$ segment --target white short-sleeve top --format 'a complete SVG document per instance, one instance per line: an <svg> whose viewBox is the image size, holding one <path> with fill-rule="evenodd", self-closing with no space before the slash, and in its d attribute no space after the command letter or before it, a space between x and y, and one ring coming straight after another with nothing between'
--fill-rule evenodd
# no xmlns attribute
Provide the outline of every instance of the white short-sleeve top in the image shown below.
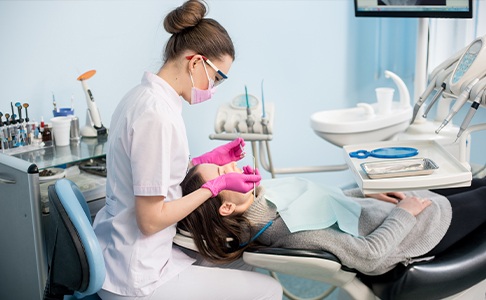
<svg viewBox="0 0 486 300"><path fill-rule="evenodd" d="M172 240L176 232L175 224L151 236L146 236L141 233L137 225L135 213L135 196L165 196L167 202L182 197L181 189L179 185L185 176L189 160L189 152L185 126L182 117L182 100L173 88L159 76L146 72L140 84L127 93L114 111L109 129L107 154L106 159L107 167L106 204L97 215L93 226L103 251L107 271L103 289L117 294L135 296L148 295L161 284L171 279L194 261L172 245Z"/></svg>

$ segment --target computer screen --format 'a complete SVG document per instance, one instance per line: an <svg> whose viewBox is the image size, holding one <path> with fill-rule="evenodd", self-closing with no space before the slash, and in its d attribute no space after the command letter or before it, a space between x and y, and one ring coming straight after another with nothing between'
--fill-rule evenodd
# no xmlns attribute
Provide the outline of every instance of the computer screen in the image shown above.
<svg viewBox="0 0 486 300"><path fill-rule="evenodd" d="M441 18L472 18L472 0L354 0L355 12L355 16L360 17L418 17Z"/></svg>

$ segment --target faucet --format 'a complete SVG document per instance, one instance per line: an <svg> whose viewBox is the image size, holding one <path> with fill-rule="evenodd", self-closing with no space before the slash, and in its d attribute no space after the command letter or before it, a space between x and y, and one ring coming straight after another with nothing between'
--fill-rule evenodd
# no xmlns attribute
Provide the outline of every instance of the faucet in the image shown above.
<svg viewBox="0 0 486 300"><path fill-rule="evenodd" d="M400 97L400 104L401 108L406 108L411 107L410 100L410 95L408 89L403 81L399 76L392 72L387 70L385 70L385 77L387 78L391 78L394 82L398 88Z"/></svg>

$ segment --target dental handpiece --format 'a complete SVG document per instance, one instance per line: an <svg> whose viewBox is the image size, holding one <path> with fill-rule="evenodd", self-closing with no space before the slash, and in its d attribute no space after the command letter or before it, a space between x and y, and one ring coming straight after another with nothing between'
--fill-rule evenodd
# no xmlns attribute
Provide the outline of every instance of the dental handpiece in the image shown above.
<svg viewBox="0 0 486 300"><path fill-rule="evenodd" d="M427 118L427 116L430 110L433 106L437 100L442 94L446 87L446 84L442 82L441 89L437 91L437 92L432 99L430 103L427 107L423 115L424 118Z"/></svg>
<svg viewBox="0 0 486 300"><path fill-rule="evenodd" d="M442 70L435 76L436 80L436 86L439 87L440 85L440 90L436 93L430 103L427 107L423 115L424 118L426 118L431 109L442 94L446 89L448 80L456 65L457 64L452 64L447 68Z"/></svg>
<svg viewBox="0 0 486 300"><path fill-rule="evenodd" d="M410 123L411 124L414 122L417 115L421 107L430 94L435 88L436 84L436 78L434 77L429 83L429 84L424 92L419 98L416 103L413 110L413 115L411 120Z"/></svg>
<svg viewBox="0 0 486 300"><path fill-rule="evenodd" d="M473 87L479 80L480 79L476 78L470 82L464 90L459 96L451 109L449 113L444 120L437 130L434 132L437 134L445 127L459 110L466 102Z"/></svg>
<svg viewBox="0 0 486 300"><path fill-rule="evenodd" d="M469 124L476 112L481 102L481 98L486 95L486 89L483 89L482 91L478 93L469 110L461 125L459 130L457 134L456 141L459 138L469 125Z"/></svg>

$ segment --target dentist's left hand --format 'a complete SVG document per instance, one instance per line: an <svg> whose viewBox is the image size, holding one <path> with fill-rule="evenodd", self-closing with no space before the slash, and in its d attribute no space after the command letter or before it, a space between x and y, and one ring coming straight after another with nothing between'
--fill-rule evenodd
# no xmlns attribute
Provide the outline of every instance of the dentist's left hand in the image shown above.
<svg viewBox="0 0 486 300"><path fill-rule="evenodd" d="M224 145L218 147L213 150L198 157L193 158L192 161L193 166L204 163L211 163L216 164L220 166L227 164L234 161L237 161L244 157L244 153L243 151L245 144L244 140L242 138L238 138Z"/></svg>
<svg viewBox="0 0 486 300"><path fill-rule="evenodd" d="M222 190L229 190L238 192L242 193L246 193L250 191L254 188L254 184L259 185L261 177L258 171L259 170L255 170L255 174L244 171L244 173L228 173L220 176L214 179L203 184L202 187L210 190L213 197L217 196Z"/></svg>

